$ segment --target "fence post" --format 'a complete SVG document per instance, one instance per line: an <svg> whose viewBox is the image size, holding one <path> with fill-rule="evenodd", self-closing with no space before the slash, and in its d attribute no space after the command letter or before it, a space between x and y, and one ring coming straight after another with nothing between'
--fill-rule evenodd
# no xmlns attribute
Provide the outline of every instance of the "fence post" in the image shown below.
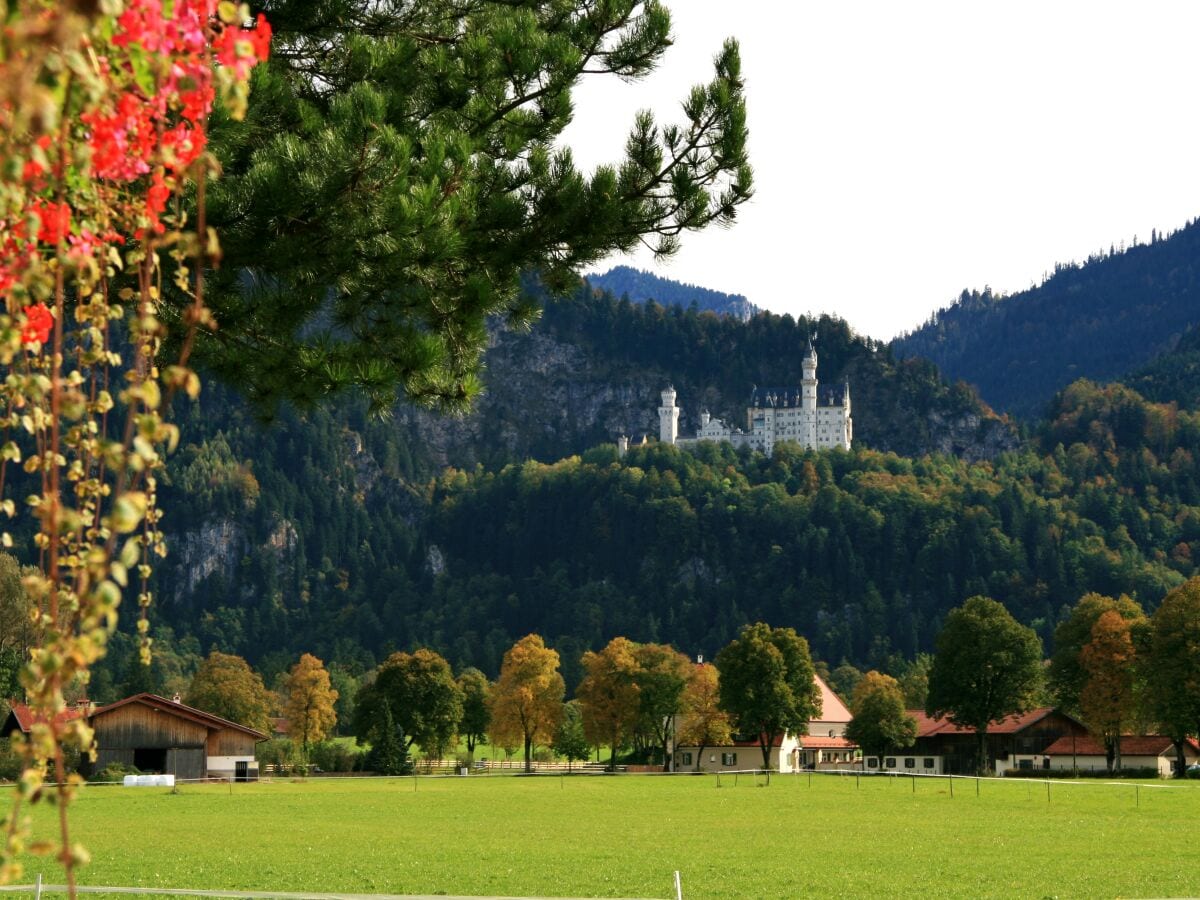
<svg viewBox="0 0 1200 900"><path fill-rule="evenodd" d="M36 879L36 885L35 900L41 900L42 894L42 874L39 872Z"/></svg>
<svg viewBox="0 0 1200 900"><path fill-rule="evenodd" d="M682 893L680 872L677 869L674 873L674 881L676 900L682 900L683 896Z"/></svg>
<svg viewBox="0 0 1200 900"><path fill-rule="evenodd" d="M953 776L948 776L949 783L950 787L950 795L953 800L954 793Z"/></svg>

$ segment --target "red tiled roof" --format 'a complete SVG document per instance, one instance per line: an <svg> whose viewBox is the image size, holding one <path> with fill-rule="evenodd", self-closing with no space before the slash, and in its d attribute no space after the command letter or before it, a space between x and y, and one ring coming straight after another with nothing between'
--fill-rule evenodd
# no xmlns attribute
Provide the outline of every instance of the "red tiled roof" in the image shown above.
<svg viewBox="0 0 1200 900"><path fill-rule="evenodd" d="M800 740L801 747L807 749L857 749L858 745L851 741L843 737L802 736Z"/></svg>
<svg viewBox="0 0 1200 900"><path fill-rule="evenodd" d="M1136 756L1155 756L1173 752L1173 743L1169 737L1158 735L1123 735L1121 739L1121 751L1123 755ZM1054 756L1091 755L1105 755L1106 751L1103 744L1090 735L1079 735L1073 739L1069 736L1060 738L1043 751L1043 755ZM1200 754L1200 747L1195 739L1189 739L1187 743L1195 754Z"/></svg>
<svg viewBox="0 0 1200 900"><path fill-rule="evenodd" d="M132 703L137 703L194 721L208 728L216 730L229 728L252 735L258 740L267 740L268 736L262 732L198 709L149 693L140 693L93 710L88 718L93 718Z"/></svg>
<svg viewBox="0 0 1200 900"><path fill-rule="evenodd" d="M918 730L917 737L926 737L938 734L975 734L975 728L957 726L948 719L930 717L924 710L912 709L906 711L916 719ZM1041 707L1022 714L1008 717L1001 721L988 722L988 734L1013 734L1019 732L1041 720L1055 711L1053 707Z"/></svg>
<svg viewBox="0 0 1200 900"><path fill-rule="evenodd" d="M289 720L285 717L271 717L270 721L273 734L286 734L289 729Z"/></svg>
<svg viewBox="0 0 1200 900"><path fill-rule="evenodd" d="M33 724L37 721L41 720L41 716L36 716L27 704L16 702L10 702L11 712L18 726L23 733L28 734ZM80 718L84 713L84 708L74 707L64 710L55 716L55 721L60 724Z"/></svg>

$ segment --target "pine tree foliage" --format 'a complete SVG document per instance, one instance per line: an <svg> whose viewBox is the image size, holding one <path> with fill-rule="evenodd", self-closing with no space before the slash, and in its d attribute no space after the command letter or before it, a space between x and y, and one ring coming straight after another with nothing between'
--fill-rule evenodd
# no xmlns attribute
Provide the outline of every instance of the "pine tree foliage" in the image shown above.
<svg viewBox="0 0 1200 900"><path fill-rule="evenodd" d="M681 124L659 124L649 111L636 114L622 160L584 175L558 140L573 115L572 90L583 77L641 78L654 68L670 44L670 14L657 0L537 0L423 0L377 3L370 0L278 0L267 5L278 48L254 81L249 115L240 123L224 121L212 130L225 175L209 196L209 219L220 231L226 255L210 301L220 325L199 350L209 365L261 399L312 399L346 386L361 387L381 409L399 392L413 401L460 407L475 395L489 315L526 325L536 308L518 289L518 273L533 268L556 291L572 283L579 268L646 241L660 257L673 253L683 232L732 221L752 189L738 45L729 40L716 56L714 78L685 97Z"/></svg>

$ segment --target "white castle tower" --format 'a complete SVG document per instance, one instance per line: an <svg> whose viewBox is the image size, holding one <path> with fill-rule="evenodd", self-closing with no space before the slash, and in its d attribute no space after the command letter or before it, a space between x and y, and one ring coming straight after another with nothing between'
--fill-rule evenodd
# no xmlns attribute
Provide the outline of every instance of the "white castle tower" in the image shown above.
<svg viewBox="0 0 1200 900"><path fill-rule="evenodd" d="M661 392L662 404L658 410L660 421L660 441L664 443L675 444L678 437L678 422L681 409L675 405L676 393L672 385Z"/></svg>
<svg viewBox="0 0 1200 900"><path fill-rule="evenodd" d="M826 403L822 404L817 375L818 358L811 337L807 343L802 360L802 376L798 390L795 385L775 388L753 388L747 413L745 431L712 416L705 410L700 413L699 428L694 436L680 437L678 424L680 412L673 386L662 391L662 404L658 410L660 422L660 442L689 447L699 441L727 442L738 447L746 447L770 455L778 442L791 441L809 449L852 449L853 430L849 381L840 389L826 389Z"/></svg>
<svg viewBox="0 0 1200 900"><path fill-rule="evenodd" d="M802 361L802 396L800 424L802 433L799 437L802 444L810 447L817 446L818 440L817 421L818 389L817 370L818 360L811 336L807 345L807 351Z"/></svg>

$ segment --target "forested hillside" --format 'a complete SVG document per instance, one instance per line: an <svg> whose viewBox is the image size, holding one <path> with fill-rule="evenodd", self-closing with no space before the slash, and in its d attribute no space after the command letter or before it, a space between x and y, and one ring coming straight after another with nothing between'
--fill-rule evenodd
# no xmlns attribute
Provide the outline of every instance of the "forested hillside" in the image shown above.
<svg viewBox="0 0 1200 900"><path fill-rule="evenodd" d="M688 309L694 305L700 311L709 311L743 320L749 318L761 311L743 295L726 293L661 277L649 272L622 265L614 267L602 274L588 274L585 279L594 287L608 292L617 297L626 297L634 303L653 301L664 307L677 306Z"/></svg>
<svg viewBox="0 0 1200 900"><path fill-rule="evenodd" d="M1126 376L1121 380L1145 397L1158 402L1174 402L1186 408L1200 407L1200 326L1193 326L1179 341L1176 347L1153 360L1149 364Z"/></svg>
<svg viewBox="0 0 1200 900"><path fill-rule="evenodd" d="M845 322L824 315L817 321L763 313L748 321L654 304L636 305L584 286L568 299L545 298L542 320L530 334L497 331L487 357L486 391L473 414L456 420L407 408L398 413L415 456L436 465L496 467L531 457L549 462L622 435L658 434L657 409L662 388L674 383L683 412L680 425L684 434L695 431L702 408L744 428L746 403L753 386L798 386L802 352L810 333L816 332L821 383L834 388L848 378L853 396L856 443L907 455L937 451L986 459L1017 445L1014 429L992 413L968 388L945 384L934 366L923 360L896 362L885 347L853 334Z"/></svg>
<svg viewBox="0 0 1200 900"><path fill-rule="evenodd" d="M172 555L158 576L155 621L161 667L179 671L212 647L246 656L270 675L307 650L352 672L365 669L394 649L426 644L459 666L473 664L494 676L502 653L520 636L536 630L563 654L569 684L580 652L622 634L639 641L667 641L689 652L714 653L748 620L796 626L830 664L881 665L887 656L928 650L944 613L971 594L989 594L1048 639L1062 612L1087 591L1132 595L1151 609L1169 588L1195 573L1200 543L1200 415L1145 402L1129 388L1079 382L1057 398L1053 416L1028 448L976 463L940 454L911 459L871 450L808 452L782 445L771 459L709 444L692 454L652 443L619 460L611 443L553 463L524 462L499 469L450 470L426 487L412 486L413 458L391 425L368 421L360 409L284 416L265 432L224 395L208 399L224 409L222 435L178 454L166 492ZM120 636L94 692L116 691L128 674L131 646ZM185 434L203 428L203 406L184 422Z"/></svg>
<svg viewBox="0 0 1200 900"><path fill-rule="evenodd" d="M1040 286L1006 297L965 291L956 303L936 313L924 326L892 343L898 356L932 359L948 379L962 379L975 386L991 406L1028 418L1040 417L1053 394L1080 377L1107 382L1133 371L1170 348L1188 328L1200 322L1200 224L1194 222L1166 238L1153 234L1150 242L1094 256L1085 263L1061 265Z"/></svg>

